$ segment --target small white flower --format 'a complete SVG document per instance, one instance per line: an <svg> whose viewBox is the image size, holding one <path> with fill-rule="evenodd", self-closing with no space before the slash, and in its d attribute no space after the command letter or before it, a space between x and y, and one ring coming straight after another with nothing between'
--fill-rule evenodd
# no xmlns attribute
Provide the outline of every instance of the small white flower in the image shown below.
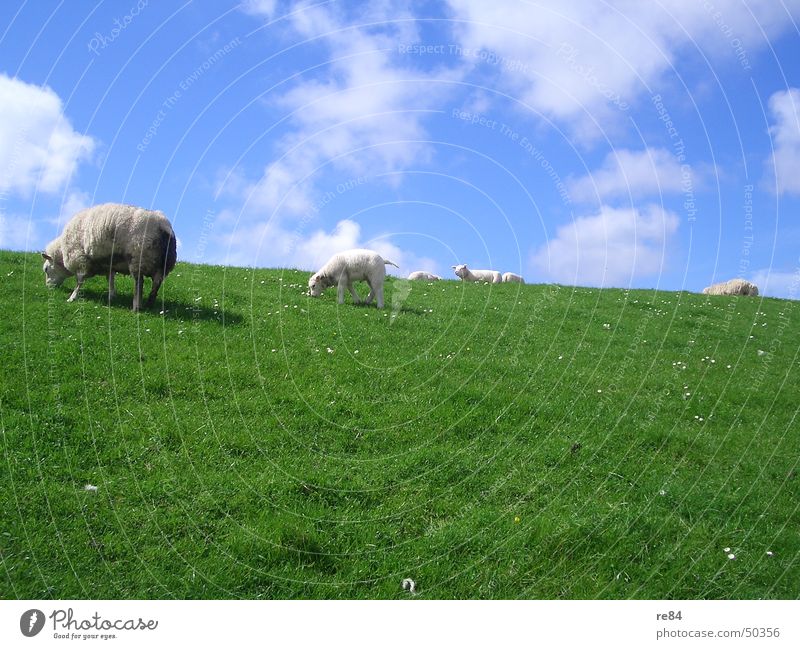
<svg viewBox="0 0 800 649"><path fill-rule="evenodd" d="M407 590L412 593L414 593L416 589L416 585L413 579L405 578L402 582L402 586L403 590Z"/></svg>
<svg viewBox="0 0 800 649"><path fill-rule="evenodd" d="M666 491L663 489L662 488L659 492L660 497L661 496L665 496L666 495Z"/></svg>
<svg viewBox="0 0 800 649"><path fill-rule="evenodd" d="M272 349L271 352L273 353L277 352L277 349Z"/></svg>
<svg viewBox="0 0 800 649"><path fill-rule="evenodd" d="M729 560L735 560L736 556L734 555L736 554L730 553L727 555Z"/></svg>
<svg viewBox="0 0 800 649"><path fill-rule="evenodd" d="M731 550L730 546L723 549L723 550L725 553L729 553Z"/></svg>
<svg viewBox="0 0 800 649"><path fill-rule="evenodd" d="M84 490L87 491L93 491L93 492L98 490L98 487L94 485L90 484L86 484L84 487Z"/></svg>
<svg viewBox="0 0 800 649"><path fill-rule="evenodd" d="M766 354L767 353L763 350L760 349L756 351L758 356L762 356Z"/></svg>
<svg viewBox="0 0 800 649"><path fill-rule="evenodd" d="M558 358L558 360L562 360L563 359L563 355L559 355Z"/></svg>
<svg viewBox="0 0 800 649"><path fill-rule="evenodd" d="M774 553L771 551L766 551L766 555L772 557Z"/></svg>
<svg viewBox="0 0 800 649"><path fill-rule="evenodd" d="M326 351L330 354L334 353L334 350L327 346Z"/></svg>

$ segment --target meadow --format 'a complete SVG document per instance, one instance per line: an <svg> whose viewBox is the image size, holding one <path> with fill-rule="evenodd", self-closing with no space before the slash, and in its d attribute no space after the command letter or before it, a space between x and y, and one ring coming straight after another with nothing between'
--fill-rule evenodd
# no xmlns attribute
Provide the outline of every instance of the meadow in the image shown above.
<svg viewBox="0 0 800 649"><path fill-rule="evenodd" d="M46 290L39 255L0 251L0 517L0 596L7 598L506 598L514 599L793 598L800 596L800 434L798 423L800 312L796 302L775 299L716 297L680 292L578 288L552 285L480 285L387 280L385 309L336 304L335 287L316 300L305 295L308 272L191 265L179 262L150 311L131 313L131 278L118 278L116 298L108 304L105 278L90 279L76 302L65 302L75 280L56 290ZM401 589L404 577L416 581L416 594Z"/></svg>

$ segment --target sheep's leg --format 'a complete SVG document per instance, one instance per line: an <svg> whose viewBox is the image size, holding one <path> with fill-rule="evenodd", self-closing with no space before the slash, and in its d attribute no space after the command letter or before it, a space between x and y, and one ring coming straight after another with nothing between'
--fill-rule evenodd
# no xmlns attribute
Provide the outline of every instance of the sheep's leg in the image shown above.
<svg viewBox="0 0 800 649"><path fill-rule="evenodd" d="M150 294L147 301L146 307L150 309L154 305L158 291L163 280L163 275L159 270L152 276L152 286Z"/></svg>
<svg viewBox="0 0 800 649"><path fill-rule="evenodd" d="M115 272L112 268L109 273L108 280L109 285L108 294L109 302L113 300L116 295L115 286Z"/></svg>
<svg viewBox="0 0 800 649"><path fill-rule="evenodd" d="M365 300L365 304L370 304L371 302L375 296L375 291L372 284L368 279L367 282L370 288L370 292Z"/></svg>
<svg viewBox="0 0 800 649"><path fill-rule="evenodd" d="M383 309L384 305L384 299L383 286L381 286L376 290L377 304L377 309Z"/></svg>
<svg viewBox="0 0 800 649"><path fill-rule="evenodd" d="M135 312L139 311L140 309L142 297L144 276L141 274L134 274L134 278L135 284L132 310Z"/></svg>
<svg viewBox="0 0 800 649"><path fill-rule="evenodd" d="M344 304L344 293L346 285L347 284L343 276L338 283L338 291L337 296L338 304Z"/></svg>
<svg viewBox="0 0 800 649"><path fill-rule="evenodd" d="M86 276L84 273L78 272L76 276L77 283L75 288L69 297L67 301L70 302L74 301L78 294L84 280L85 280Z"/></svg>
<svg viewBox="0 0 800 649"><path fill-rule="evenodd" d="M354 287L352 282L348 283L348 288L353 298L355 304L360 304L361 300L359 296Z"/></svg>

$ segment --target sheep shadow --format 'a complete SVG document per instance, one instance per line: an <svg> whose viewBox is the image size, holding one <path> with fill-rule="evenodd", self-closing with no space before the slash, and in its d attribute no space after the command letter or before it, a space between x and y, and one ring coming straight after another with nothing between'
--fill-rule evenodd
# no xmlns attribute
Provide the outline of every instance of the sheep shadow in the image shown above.
<svg viewBox="0 0 800 649"><path fill-rule="evenodd" d="M160 316L167 320L195 320L233 325L242 323L244 319L241 314L225 311L221 308L213 308L195 303L188 303L169 298L163 300L159 294L152 307L142 306L140 313ZM109 302L107 290L100 290L83 288L80 293L79 298L111 308L131 311L132 307L133 295L125 292L119 293ZM146 304L147 294L146 290L143 297Z"/></svg>

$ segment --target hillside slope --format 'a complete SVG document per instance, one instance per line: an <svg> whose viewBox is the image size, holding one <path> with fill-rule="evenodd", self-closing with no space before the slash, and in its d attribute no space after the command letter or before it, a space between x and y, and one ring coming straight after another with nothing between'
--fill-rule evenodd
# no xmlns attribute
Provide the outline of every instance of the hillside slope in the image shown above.
<svg viewBox="0 0 800 649"><path fill-rule="evenodd" d="M315 301L304 294L308 272L178 265L162 287L158 308L137 315L130 311L132 281L121 277L113 305L107 305L104 278L89 280L81 299L67 304L68 289L46 290L38 255L0 252L0 427L4 447L0 477L0 595L11 598L408 598L399 582L411 576L422 598L795 598L800 596L800 495L798 422L800 314L796 303L771 299L710 297L669 292L577 289L559 286L387 282L385 310L336 304L334 288Z"/></svg>

